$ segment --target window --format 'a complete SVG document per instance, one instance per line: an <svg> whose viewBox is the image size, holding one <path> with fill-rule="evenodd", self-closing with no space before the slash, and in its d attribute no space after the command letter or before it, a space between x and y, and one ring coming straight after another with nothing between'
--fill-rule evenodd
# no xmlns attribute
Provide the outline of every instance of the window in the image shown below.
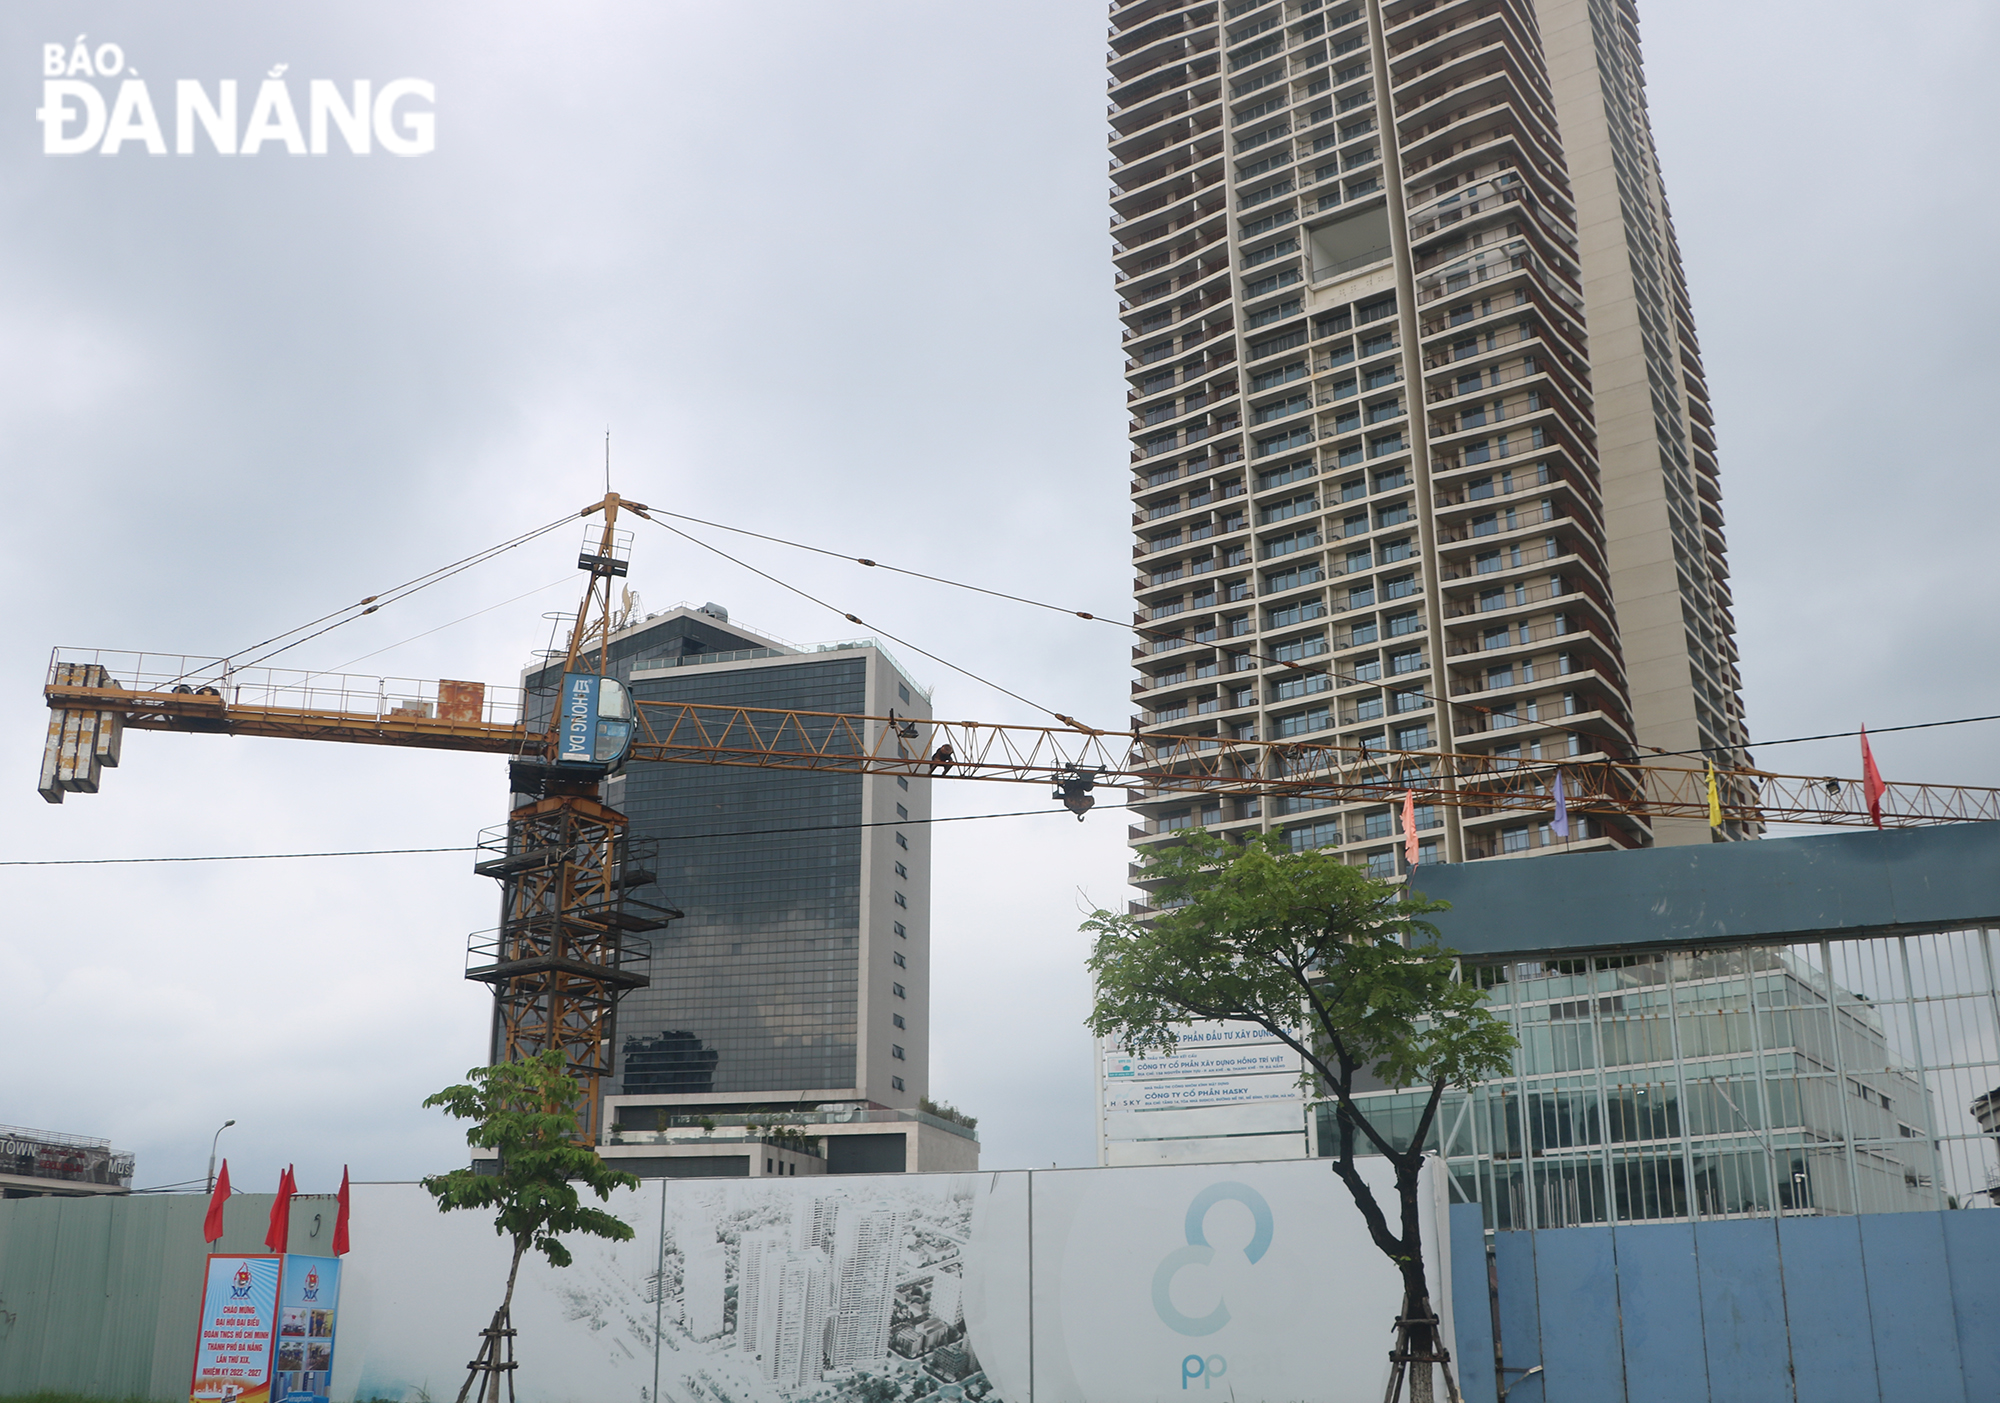
<svg viewBox="0 0 2000 1403"><path fill-rule="evenodd" d="M904 895L901 891L897 891L894 894L894 903L900 907L907 908L908 904Z"/></svg>
<svg viewBox="0 0 2000 1403"><path fill-rule="evenodd" d="M905 956L900 952L892 952L892 963L898 967L903 968L907 968L907 962Z"/></svg>
<svg viewBox="0 0 2000 1403"><path fill-rule="evenodd" d="M1341 412L1336 415L1333 430L1336 434L1350 432L1358 429L1360 424L1360 413L1358 409Z"/></svg>
<svg viewBox="0 0 2000 1403"><path fill-rule="evenodd" d="M1374 480L1374 491L1384 492L1407 486L1410 481L1407 468L1402 465L1376 474Z"/></svg>
<svg viewBox="0 0 2000 1403"><path fill-rule="evenodd" d="M1295 428L1285 433L1256 440L1255 456L1267 456L1311 443L1315 437L1308 423Z"/></svg>
<svg viewBox="0 0 2000 1403"><path fill-rule="evenodd" d="M1239 708L1256 705L1257 695L1255 689L1252 689L1237 689L1232 694L1232 707Z"/></svg>
<svg viewBox="0 0 2000 1403"><path fill-rule="evenodd" d="M909 816L907 808L903 804L899 803L895 806L899 820L907 820Z"/></svg>
<svg viewBox="0 0 2000 1403"><path fill-rule="evenodd" d="M1253 313L1246 321L1246 329L1254 329L1279 321L1296 314L1300 311L1301 303L1297 298ZM1280 182L1255 196L1246 198L1245 203L1249 203L1289 191L1292 183L1288 180Z"/></svg>
<svg viewBox="0 0 2000 1403"><path fill-rule="evenodd" d="M1369 457L1376 457L1403 450L1404 444L1401 432L1397 432L1369 440Z"/></svg>
<svg viewBox="0 0 2000 1403"><path fill-rule="evenodd" d="M1337 400L1350 397L1357 393L1357 384L1355 378L1351 376L1332 382L1329 387L1331 397Z"/></svg>
<svg viewBox="0 0 2000 1403"><path fill-rule="evenodd" d="M1347 573L1357 573L1370 569L1372 565L1372 556L1370 548L1365 547L1348 551L1345 557L1345 569Z"/></svg>
<svg viewBox="0 0 2000 1403"><path fill-rule="evenodd" d="M1499 571L1502 567L1500 552L1496 550L1479 553L1475 558L1475 572L1480 573L1491 573Z"/></svg>
<svg viewBox="0 0 2000 1403"><path fill-rule="evenodd" d="M1310 459L1290 464L1260 475L1258 479L1258 491L1262 491L1312 476L1316 470Z"/></svg>
<svg viewBox="0 0 2000 1403"><path fill-rule="evenodd" d="M1394 398L1369 406L1367 410L1367 421L1372 424L1381 422L1398 417L1402 414L1400 399Z"/></svg>
<svg viewBox="0 0 2000 1403"><path fill-rule="evenodd" d="M1287 570L1267 574L1265 578L1266 593L1277 593L1304 585L1320 582L1325 576L1321 567L1315 564L1294 567Z"/></svg>
<svg viewBox="0 0 2000 1403"><path fill-rule="evenodd" d="M1393 815L1388 809L1367 813L1363 818L1363 840L1380 839L1393 835Z"/></svg>
<svg viewBox="0 0 2000 1403"><path fill-rule="evenodd" d="M903 1015L899 1014L892 1014L892 1025L898 1029L906 1029L906 1021Z"/></svg>
<svg viewBox="0 0 2000 1403"><path fill-rule="evenodd" d="M1367 856L1366 867L1367 875L1378 880L1386 879L1396 875L1396 852L1392 849L1387 851L1372 853Z"/></svg>
<svg viewBox="0 0 2000 1403"><path fill-rule="evenodd" d="M1301 600L1284 609L1270 611L1268 625L1272 628L1282 628L1323 616L1327 612L1323 600L1314 597Z"/></svg>
<svg viewBox="0 0 2000 1403"><path fill-rule="evenodd" d="M1275 699L1282 701L1329 690L1331 686L1331 678L1325 673L1313 673L1302 676L1290 677L1279 680L1275 690Z"/></svg>
<svg viewBox="0 0 2000 1403"><path fill-rule="evenodd" d="M905 1091L905 1086L904 1079L899 1076L890 1078L893 1089L900 1091Z"/></svg>
<svg viewBox="0 0 2000 1403"><path fill-rule="evenodd" d="M1398 576L1385 578L1382 582L1384 599L1394 599L1408 597L1417 593L1416 578L1412 573Z"/></svg>
<svg viewBox="0 0 2000 1403"><path fill-rule="evenodd" d="M1157 824L1157 832L1169 832L1185 830L1193 827L1193 819L1190 810L1182 810L1161 815Z"/></svg>
<svg viewBox="0 0 2000 1403"><path fill-rule="evenodd" d="M1392 673L1403 674L1421 670L1423 666L1423 653L1418 649L1397 652L1390 654L1390 668Z"/></svg>
<svg viewBox="0 0 2000 1403"><path fill-rule="evenodd" d="M1361 356L1368 357L1385 352L1393 348L1395 344L1393 336L1387 332L1364 339L1361 345Z"/></svg>
<svg viewBox="0 0 2000 1403"><path fill-rule="evenodd" d="M1396 525L1412 520L1413 516L1411 504L1407 501L1401 501L1379 509L1376 515L1376 524L1378 528Z"/></svg>
<svg viewBox="0 0 2000 1403"><path fill-rule="evenodd" d="M1366 512L1348 516L1343 519L1343 536L1352 536L1366 533L1369 529L1369 518Z"/></svg>
<svg viewBox="0 0 2000 1403"><path fill-rule="evenodd" d="M904 986L899 983L892 983L892 992L895 997L902 998L907 998Z"/></svg>
<svg viewBox="0 0 2000 1403"><path fill-rule="evenodd" d="M1381 676L1381 663L1379 658L1370 657L1357 660L1351 664L1351 671L1343 682L1366 682L1379 680Z"/></svg>
<svg viewBox="0 0 2000 1403"><path fill-rule="evenodd" d="M895 835L895 840L898 846L907 850L909 845L906 836L899 831Z"/></svg>
<svg viewBox="0 0 2000 1403"><path fill-rule="evenodd" d="M1360 305L1357 309L1357 320L1364 324L1393 315L1396 310L1395 299L1392 295L1373 302Z"/></svg>
<svg viewBox="0 0 2000 1403"><path fill-rule="evenodd" d="M1262 514L1262 522L1266 524L1315 511L1318 506L1317 498L1312 493L1306 493L1284 501L1273 504L1265 509Z"/></svg>
<svg viewBox="0 0 2000 1403"><path fill-rule="evenodd" d="M891 1052L894 1059L901 1060L906 1060L906 1056L905 1049L900 1045L892 1044Z"/></svg>
<svg viewBox="0 0 2000 1403"><path fill-rule="evenodd" d="M1263 555L1268 559L1319 545L1318 531L1310 529L1284 536L1265 540Z"/></svg>
<svg viewBox="0 0 2000 1403"><path fill-rule="evenodd" d="M1399 728L1395 733L1395 748L1401 750L1413 750L1426 749L1432 745L1432 734L1428 723L1414 726Z"/></svg>
<svg viewBox="0 0 2000 1403"><path fill-rule="evenodd" d="M1324 633L1315 633L1281 643L1274 651L1273 656L1279 662L1294 661L1327 652L1327 645Z"/></svg>
<svg viewBox="0 0 2000 1403"><path fill-rule="evenodd" d="M1351 609L1371 606L1375 601L1375 595L1372 583L1365 583L1349 587L1346 607Z"/></svg>
<svg viewBox="0 0 2000 1403"><path fill-rule="evenodd" d="M1313 824L1289 827L1285 830L1287 843L1291 851L1297 852L1312 848L1334 847L1339 843L1339 826L1337 821L1324 821Z"/></svg>
<svg viewBox="0 0 2000 1403"><path fill-rule="evenodd" d="M1384 542L1381 546L1381 562L1387 564L1409 559L1414 555L1414 541L1406 537Z"/></svg>
<svg viewBox="0 0 2000 1403"><path fill-rule="evenodd" d="M1310 710L1276 718L1277 732L1279 736L1292 736L1326 729L1330 724L1330 710L1325 707L1317 707Z"/></svg>
<svg viewBox="0 0 2000 1403"><path fill-rule="evenodd" d="M1400 636L1418 631L1423 627L1418 614L1415 610L1388 616L1386 621L1389 636Z"/></svg>
<svg viewBox="0 0 2000 1403"><path fill-rule="evenodd" d="M909 787L907 778L898 776L897 781L899 788L907 791Z"/></svg>
<svg viewBox="0 0 2000 1403"><path fill-rule="evenodd" d="M1514 679L1512 664L1503 665L1489 668L1486 675L1486 688L1493 689L1512 687Z"/></svg>
<svg viewBox="0 0 2000 1403"><path fill-rule="evenodd" d="M1307 372L1307 363L1303 360L1290 363L1281 368L1261 373L1253 378L1252 385L1253 391L1262 391L1303 377ZM1255 285L1247 295L1255 295L1254 289Z"/></svg>
<svg viewBox="0 0 2000 1403"><path fill-rule="evenodd" d="M1346 646L1357 646L1377 642L1377 626L1372 622L1353 625Z"/></svg>
<svg viewBox="0 0 2000 1403"><path fill-rule="evenodd" d="M896 875L900 878L907 879L908 875L907 869L903 863L899 861L894 864Z"/></svg>
<svg viewBox="0 0 2000 1403"><path fill-rule="evenodd" d="M1519 825L1502 828L1500 838L1500 850L1504 853L1513 853L1526 851L1529 847L1529 831L1526 825Z"/></svg>
<svg viewBox="0 0 2000 1403"><path fill-rule="evenodd" d="M907 938L907 931L902 922L895 922L893 925L894 932L898 937Z"/></svg>
<svg viewBox="0 0 2000 1403"><path fill-rule="evenodd" d="M1384 705L1380 695L1368 695L1357 699L1355 706L1354 721L1364 721L1378 719L1384 715Z"/></svg>
<svg viewBox="0 0 2000 1403"><path fill-rule="evenodd" d="M1424 709L1430 702L1425 693L1419 689L1403 689L1392 694L1392 705L1396 712L1405 713Z"/></svg>
<svg viewBox="0 0 2000 1403"><path fill-rule="evenodd" d="M906 685L898 683L898 691L900 700L906 703L910 701L910 695Z"/></svg>

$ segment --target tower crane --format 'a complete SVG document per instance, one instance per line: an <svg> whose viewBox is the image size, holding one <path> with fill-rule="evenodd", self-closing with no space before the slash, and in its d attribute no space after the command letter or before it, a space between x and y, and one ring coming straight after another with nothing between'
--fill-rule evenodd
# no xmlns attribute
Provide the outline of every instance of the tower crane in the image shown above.
<svg viewBox="0 0 2000 1403"><path fill-rule="evenodd" d="M941 721L634 698L607 666L615 618L612 584L630 568L617 523L622 512L649 519L647 507L610 492L576 514L601 517L576 561L589 578L564 651L536 675L559 677L551 695L450 680L420 683L238 665L231 660L57 648L43 689L51 715L39 791L50 802L98 790L104 769L118 765L127 728L286 738L508 755L513 792L529 799L483 847L475 871L503 883L502 925L470 942L467 975L496 993L496 1057L511 1060L562 1047L596 1117L598 1085L609 1073L616 1004L623 992L646 985L644 936L682 914L632 894L654 883L653 856L598 794L604 777L634 760L1043 785L1081 820L1099 787L1122 787L1145 799L1181 793L1312 797L1335 803L1401 798L1473 812L1549 813L1551 776L1559 763L1571 812L1709 818L1709 768L1694 764L1646 763L1601 753L1553 761L1142 731L1102 731L1068 719L1060 726ZM1716 765L1714 775L1745 780L1719 792L1753 796L1722 803L1724 820L1860 826L1872 822L1859 781ZM2000 790L1891 782L1882 800L1882 823L1893 826L2000 819Z"/></svg>

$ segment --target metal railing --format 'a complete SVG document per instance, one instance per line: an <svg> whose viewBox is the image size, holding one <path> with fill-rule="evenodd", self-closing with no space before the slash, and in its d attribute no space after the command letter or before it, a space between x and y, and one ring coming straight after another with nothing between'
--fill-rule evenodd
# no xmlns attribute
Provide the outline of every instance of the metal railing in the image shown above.
<svg viewBox="0 0 2000 1403"><path fill-rule="evenodd" d="M481 683L379 677L261 667L235 668L230 659L143 652L58 648L53 651L46 682L54 683L58 664L95 664L104 668L118 689L141 693L175 693L218 697L227 705L301 711L357 717L441 717L504 727L522 724L525 692L519 687L497 687Z"/></svg>

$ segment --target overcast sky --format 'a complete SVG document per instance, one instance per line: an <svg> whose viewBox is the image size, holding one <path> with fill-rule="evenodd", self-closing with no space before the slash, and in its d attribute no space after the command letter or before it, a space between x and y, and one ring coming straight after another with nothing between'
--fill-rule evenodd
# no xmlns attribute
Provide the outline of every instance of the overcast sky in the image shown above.
<svg viewBox="0 0 2000 1403"><path fill-rule="evenodd" d="M14 860L460 845L505 816L499 760L297 743L135 733L101 793L49 808L33 792L45 717L38 691L53 644L222 655L576 508L600 495L607 424L618 490L645 502L1118 617L1130 588L1122 386L1106 232L1102 5L1077 3L609 4L11 4L0 10L0 414L6 612L0 662L0 827ZM1750 729L1762 739L1982 714L1994 706L1991 431L1996 28L1992 7L1683 3L1644 12L1653 113L1716 406ZM462 855L165 866L0 869L0 1015L9 1037L0 1121L105 1136L138 1152L142 1186L199 1177L217 1125L240 1186L265 1189L289 1160L307 1192L462 1164L459 1136L418 1101L482 1057L489 997L461 979L465 933L492 925L495 893ZM1092 1100L1080 912L1124 898L1124 815L1102 811L1083 824L1050 815L939 826L935 851L933 1093L979 1115L987 1167L1090 1163ZM301 101L309 79L434 82L434 153L315 156L43 155L43 45L119 44L173 133L173 79L239 79L244 109L278 63ZM1129 716L1127 640L1116 631L751 542L730 551L1037 703L1115 728ZM578 588L568 530L300 649L299 665L371 672L509 681ZM713 598L751 625L800 642L853 635L852 626L706 553L652 530L638 538L631 581L651 609ZM2000 723L1883 737L1876 752L1888 776L2000 786ZM1022 705L891 644L949 717L1035 721ZM1847 741L1758 751L1772 770L1856 773ZM943 786L943 813L1042 807L1039 788Z"/></svg>

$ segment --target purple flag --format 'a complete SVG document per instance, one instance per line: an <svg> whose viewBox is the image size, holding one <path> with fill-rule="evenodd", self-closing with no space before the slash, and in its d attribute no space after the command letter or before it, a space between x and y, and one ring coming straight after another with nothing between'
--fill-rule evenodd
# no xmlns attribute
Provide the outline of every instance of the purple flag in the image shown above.
<svg viewBox="0 0 2000 1403"><path fill-rule="evenodd" d="M1554 832L1567 840L1569 836L1570 828L1562 772L1559 767L1555 773L1553 788L1554 800L1554 816L1551 826Z"/></svg>

